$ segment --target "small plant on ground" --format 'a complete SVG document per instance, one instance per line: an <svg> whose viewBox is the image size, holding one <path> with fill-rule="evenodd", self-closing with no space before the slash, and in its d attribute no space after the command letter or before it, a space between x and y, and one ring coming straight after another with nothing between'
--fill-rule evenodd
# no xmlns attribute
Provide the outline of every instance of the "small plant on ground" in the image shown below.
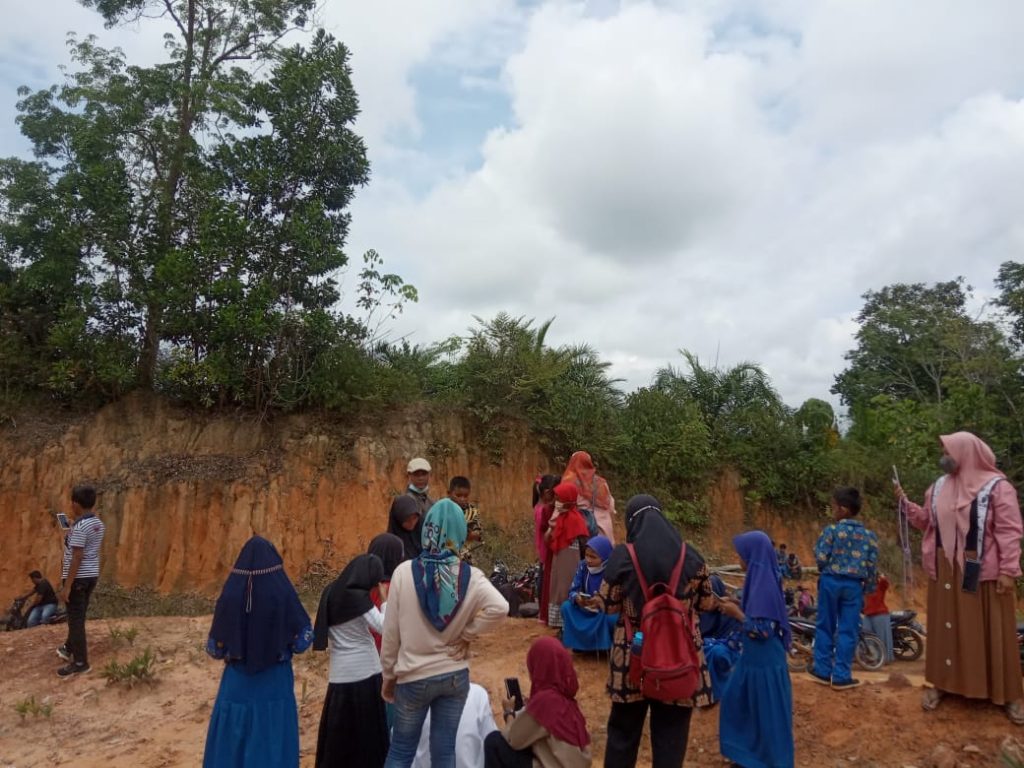
<svg viewBox="0 0 1024 768"><path fill-rule="evenodd" d="M23 722L30 714L34 717L42 716L46 718L50 718L53 711L53 705L45 699L41 702L37 701L34 695L33 695L16 703L13 708L20 716Z"/></svg>
<svg viewBox="0 0 1024 768"><path fill-rule="evenodd" d="M107 664L102 673L108 684L117 684L122 683L131 688L140 683L151 684L155 682L156 674L156 658L151 649L147 647L144 652L125 663L121 663L115 660Z"/></svg>
<svg viewBox="0 0 1024 768"><path fill-rule="evenodd" d="M128 645L133 645L139 631L137 627L133 626L123 627L116 627L112 626L109 630L110 637L113 645L118 646L124 643Z"/></svg>

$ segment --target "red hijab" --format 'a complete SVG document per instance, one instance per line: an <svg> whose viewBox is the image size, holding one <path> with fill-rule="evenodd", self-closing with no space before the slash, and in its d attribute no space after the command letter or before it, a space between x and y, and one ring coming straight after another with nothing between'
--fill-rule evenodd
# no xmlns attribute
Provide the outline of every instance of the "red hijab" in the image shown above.
<svg viewBox="0 0 1024 768"><path fill-rule="evenodd" d="M528 652L526 662L531 681L530 697L525 710L555 738L581 749L585 748L590 742L585 719L575 698L579 688L578 679L570 654L556 638L545 636L534 641Z"/></svg>
<svg viewBox="0 0 1024 768"><path fill-rule="evenodd" d="M571 456L565 471L562 476L563 482L569 482L575 484L579 490L580 495L588 508L592 509L596 508L607 509L611 507L611 496L609 487L605 479L597 475L593 460L589 453L582 451L577 451Z"/></svg>
<svg viewBox="0 0 1024 768"><path fill-rule="evenodd" d="M552 537L549 547L552 552L560 552L570 546L574 540L580 537L589 537L589 531L586 522L577 507L578 490L576 486L571 483L563 482L554 488L556 503L555 513L552 519L554 526Z"/></svg>
<svg viewBox="0 0 1024 768"><path fill-rule="evenodd" d="M994 477L1006 477L996 467L994 454L990 447L979 438L968 432L958 432L940 437L941 442L946 451L957 463L956 472L947 476L936 502L937 520L945 554L950 565L954 565L954 551L961 566L964 560L964 547L969 527L971 504L983 487Z"/></svg>

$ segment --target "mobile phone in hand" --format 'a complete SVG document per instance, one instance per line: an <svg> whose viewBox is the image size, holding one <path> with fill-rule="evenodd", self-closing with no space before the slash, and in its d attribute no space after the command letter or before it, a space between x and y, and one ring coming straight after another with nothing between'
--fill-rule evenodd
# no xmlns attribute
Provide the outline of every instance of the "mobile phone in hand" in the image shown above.
<svg viewBox="0 0 1024 768"><path fill-rule="evenodd" d="M523 710L524 702L518 678L511 677L505 679L505 685L507 698L514 701L515 711Z"/></svg>
<svg viewBox="0 0 1024 768"><path fill-rule="evenodd" d="M58 524L62 530L69 530L71 526L70 522L66 514L58 511L55 515L56 520Z"/></svg>

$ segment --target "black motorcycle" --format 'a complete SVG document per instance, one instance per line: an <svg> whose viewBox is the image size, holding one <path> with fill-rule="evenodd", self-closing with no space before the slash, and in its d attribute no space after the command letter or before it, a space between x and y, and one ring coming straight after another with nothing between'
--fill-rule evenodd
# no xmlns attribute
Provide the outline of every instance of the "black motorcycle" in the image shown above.
<svg viewBox="0 0 1024 768"><path fill-rule="evenodd" d="M499 560L495 562L490 575L490 580L493 586L498 589L508 602L509 606L509 616L529 618L536 617L539 609L537 585L540 573L540 567L538 563L527 567L519 576L512 576L508 568L504 562Z"/></svg>
<svg viewBox="0 0 1024 768"><path fill-rule="evenodd" d="M815 621L793 617L789 619L792 635L792 644L788 659L788 665L791 671L805 671L812 668L814 656L813 646L816 629ZM881 639L877 635L861 630L855 654L855 662L865 670L876 670L882 667L886 658L885 649Z"/></svg>
<svg viewBox="0 0 1024 768"><path fill-rule="evenodd" d="M914 661L920 658L924 651L926 630L916 619L917 613L911 610L895 611L890 614L894 656L901 661Z"/></svg>
<svg viewBox="0 0 1024 768"><path fill-rule="evenodd" d="M12 631L26 629L30 610L24 609L29 598L20 597L14 599L11 606L6 615L0 619L0 626L5 631ZM57 611L48 619L42 622L39 626L63 623L67 621L67 613L63 607L58 607Z"/></svg>

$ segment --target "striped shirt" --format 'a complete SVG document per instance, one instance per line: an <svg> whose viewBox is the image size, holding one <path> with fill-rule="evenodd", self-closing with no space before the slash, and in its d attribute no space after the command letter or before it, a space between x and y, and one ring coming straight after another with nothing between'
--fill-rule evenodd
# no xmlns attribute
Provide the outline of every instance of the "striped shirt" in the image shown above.
<svg viewBox="0 0 1024 768"><path fill-rule="evenodd" d="M94 578L99 576L100 564L100 550L105 531L105 526L99 518L92 514L88 514L78 519L65 537L65 541L62 571L62 580L68 578L74 548L83 548L83 556L75 578Z"/></svg>

